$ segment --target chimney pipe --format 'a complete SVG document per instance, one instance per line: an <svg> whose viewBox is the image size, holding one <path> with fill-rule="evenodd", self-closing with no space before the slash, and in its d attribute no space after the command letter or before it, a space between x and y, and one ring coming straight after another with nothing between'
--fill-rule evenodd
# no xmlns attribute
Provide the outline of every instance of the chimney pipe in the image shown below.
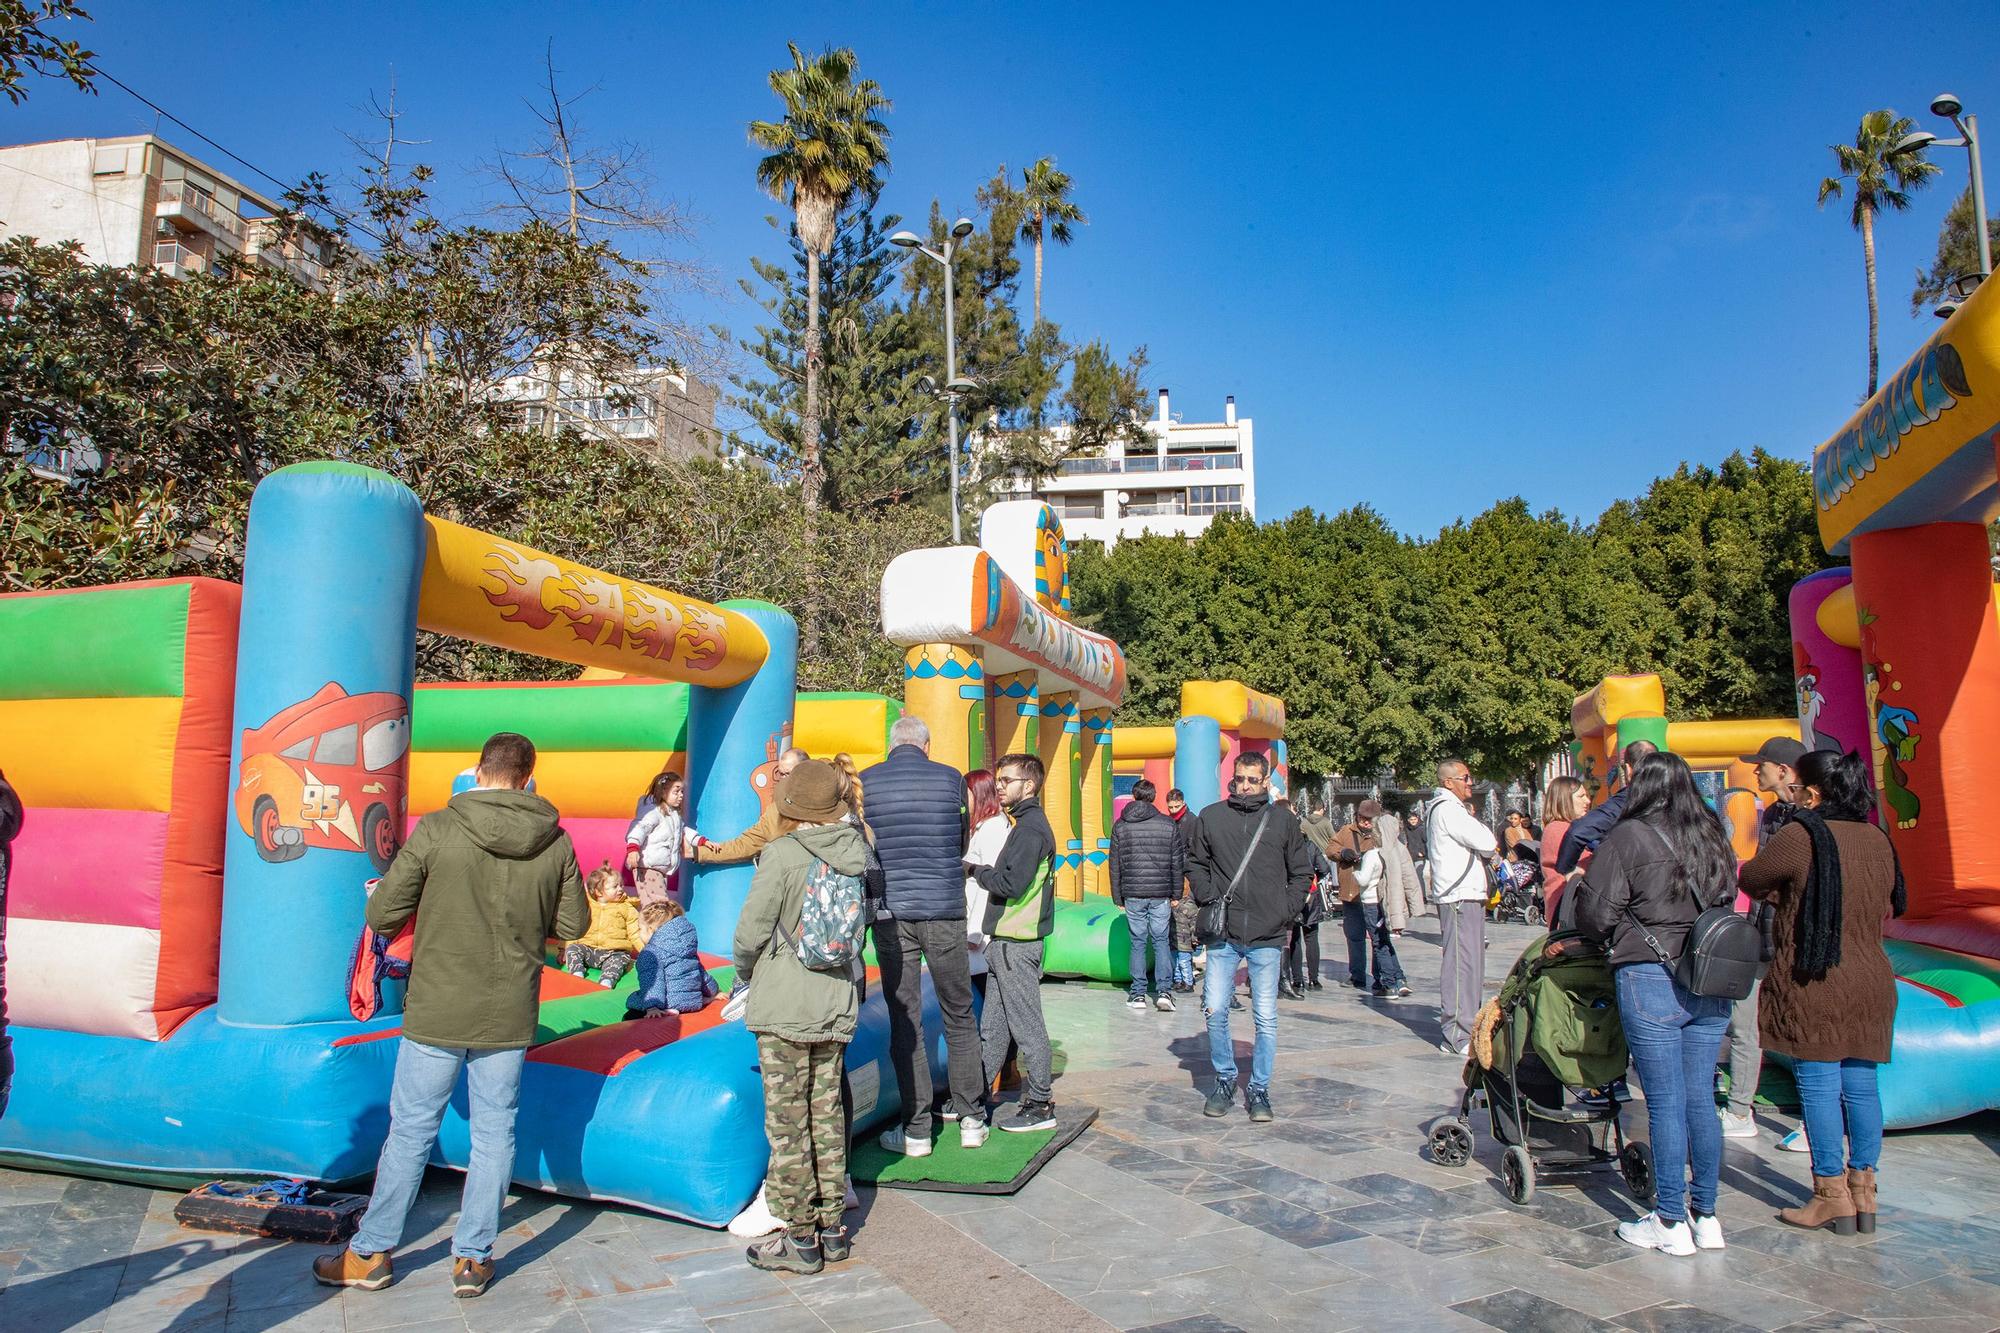
<svg viewBox="0 0 2000 1333"><path fill-rule="evenodd" d="M1225 402L1225 423L1230 426L1234 426L1237 420L1236 407L1236 402L1233 395L1228 395Z"/></svg>
<svg viewBox="0 0 2000 1333"><path fill-rule="evenodd" d="M1169 390L1163 386L1158 393L1158 421L1164 425L1170 421L1169 410Z"/></svg>

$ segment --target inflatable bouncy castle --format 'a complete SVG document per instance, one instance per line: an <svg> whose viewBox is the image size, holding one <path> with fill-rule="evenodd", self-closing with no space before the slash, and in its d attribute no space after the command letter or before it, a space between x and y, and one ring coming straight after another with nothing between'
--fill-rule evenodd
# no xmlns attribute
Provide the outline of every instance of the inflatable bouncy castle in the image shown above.
<svg viewBox="0 0 2000 1333"><path fill-rule="evenodd" d="M1894 841L1909 888L1907 914L1884 924L1901 982L1892 1063L1881 1072L1885 1115L1890 1126L1932 1123L2000 1105L2000 830L1991 772L2000 744L2000 634L1988 524L2000 515L2000 284L1981 285L1906 363L1812 457L1819 533L1827 550L1850 564L1801 581L1791 597L1793 657L1802 738L1868 755L1875 775L1878 821Z"/></svg>
<svg viewBox="0 0 2000 1333"><path fill-rule="evenodd" d="M1223 797L1237 757L1243 753L1264 753L1271 763L1273 797L1289 795L1289 769L1284 738L1285 708L1283 700L1234 681L1188 681L1181 686L1179 717L1172 726L1119 728L1113 740L1114 775L1121 796L1143 775L1161 792L1180 787L1190 808L1198 811Z"/></svg>
<svg viewBox="0 0 2000 1333"><path fill-rule="evenodd" d="M711 604L613 576L427 514L404 485L368 468L332 461L282 468L259 484L250 509L243 585L196 579L0 597L0 753L30 812L13 867L9 989L19 1076L0 1133L0 1158L39 1166L152 1180L288 1174L335 1182L369 1173L384 1135L401 995L387 986L362 1014L352 991L368 886L396 852L411 816L437 806L489 730L517 727L543 747L537 788L556 801L586 860L618 847L645 777L685 757L693 823L729 836L758 819L793 726L796 630L782 609L758 601ZM550 968L543 973L541 1024L521 1088L515 1181L582 1197L624 1200L710 1225L727 1221L753 1197L765 1170L761 1083L752 1035L711 1007L699 1013L622 1023L623 995ZM413 689L415 633L424 627L622 676L618 681ZM726 991L728 946L752 870L746 865L700 867L684 890L712 970ZM891 1115L897 1102L883 1009L871 1000L849 1054L858 1131ZM461 1105L447 1113L435 1160L462 1168L470 1146Z"/></svg>

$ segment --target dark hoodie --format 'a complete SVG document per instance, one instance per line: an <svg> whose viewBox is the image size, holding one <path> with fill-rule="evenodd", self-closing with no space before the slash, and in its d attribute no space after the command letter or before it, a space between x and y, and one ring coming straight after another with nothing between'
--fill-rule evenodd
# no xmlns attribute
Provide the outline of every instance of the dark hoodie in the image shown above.
<svg viewBox="0 0 2000 1333"><path fill-rule="evenodd" d="M1225 911L1224 937L1240 949L1284 946L1292 921L1301 915L1312 878L1311 847L1291 809L1271 806L1265 793L1254 796L1233 795L1202 810L1189 839L1187 866L1197 903L1207 904L1225 896L1254 839L1255 849ZM1255 828L1268 809L1268 822L1261 840L1255 837Z"/></svg>
<svg viewBox="0 0 2000 1333"><path fill-rule="evenodd" d="M541 796L521 791L488 789L460 793L443 809L423 818L394 860L368 903L368 923L379 935L392 936L414 915L419 915L403 1029L406 1039L444 1048L500 1049L529 1046L537 1028L540 974L547 938L577 939L588 929L589 911L571 840L560 828L556 808Z"/></svg>

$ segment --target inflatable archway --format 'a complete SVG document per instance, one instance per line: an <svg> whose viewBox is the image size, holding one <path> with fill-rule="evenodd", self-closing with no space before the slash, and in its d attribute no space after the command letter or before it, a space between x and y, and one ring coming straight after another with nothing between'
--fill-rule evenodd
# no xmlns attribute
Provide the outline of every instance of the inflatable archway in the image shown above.
<svg viewBox="0 0 2000 1333"><path fill-rule="evenodd" d="M645 751L648 767L682 718L695 823L732 834L761 815L776 757L791 735L796 637L789 616L764 602L706 603L616 577L424 514L414 494L387 475L339 462L288 467L264 479L252 499L242 588L206 579L0 597L0 751L31 812L13 871L10 984L19 1077L0 1131L0 1156L80 1170L161 1178L282 1173L335 1181L368 1173L383 1137L398 1018L394 993L376 1017L356 1019L348 991L368 885L400 844L413 785L434 803L490 718L506 712L548 740L547 786L615 823L609 783L562 756ZM767 1159L754 1039L716 1012L620 1024L624 996L548 969L539 1030L522 1085L515 1180L569 1194L630 1201L705 1223L726 1222L754 1195ZM415 632L422 627L686 689L626 684L438 690L421 763L411 763ZM880 1003L870 1004L849 1055L859 1128L890 1115L896 1099ZM706 949L725 952L751 875L749 866L701 867L688 906ZM441 1131L439 1160L463 1167L470 1141L456 1109Z"/></svg>
<svg viewBox="0 0 2000 1333"><path fill-rule="evenodd" d="M1283 700L1234 681L1185 681L1181 687L1179 716L1173 726L1119 727L1113 742L1114 772L1125 777L1147 776L1161 792L1177 786L1196 811L1222 798L1237 755L1247 752L1264 753L1272 763L1274 795L1289 793L1289 768L1284 739L1285 709Z"/></svg>

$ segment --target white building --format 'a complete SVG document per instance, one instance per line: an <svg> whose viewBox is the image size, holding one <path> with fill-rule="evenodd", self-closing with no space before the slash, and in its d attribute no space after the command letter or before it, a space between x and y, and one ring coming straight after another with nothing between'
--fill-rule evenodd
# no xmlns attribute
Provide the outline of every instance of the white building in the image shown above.
<svg viewBox="0 0 2000 1333"><path fill-rule="evenodd" d="M152 134L98 139L72 139L0 148L0 235L27 235L46 243L76 241L91 262L116 266L151 264L178 278L201 272L225 255L254 260L317 290L324 286L326 255L317 242L298 235L285 236L273 220L279 205Z"/></svg>
<svg viewBox="0 0 2000 1333"><path fill-rule="evenodd" d="M557 424L572 427L585 437L618 441L661 457L685 460L720 457L720 436L715 423L717 388L677 368L640 366L622 374L617 384L599 385L589 379L565 374L561 378L555 405ZM544 430L549 406L547 374L523 374L506 379L492 392L494 401L520 406L522 428L531 432Z"/></svg>
<svg viewBox="0 0 2000 1333"><path fill-rule="evenodd" d="M1118 540L1150 533L1191 537L1203 531L1217 514L1238 513L1255 518L1255 489L1253 420L1238 415L1233 395L1226 398L1221 421L1183 422L1171 414L1168 389L1159 389L1157 416L1143 423L1146 444L1114 444L1098 456L1066 458L1051 476L1036 482L1019 477L1009 489L1041 499L1060 514L1068 537L1095 539L1112 547Z"/></svg>

